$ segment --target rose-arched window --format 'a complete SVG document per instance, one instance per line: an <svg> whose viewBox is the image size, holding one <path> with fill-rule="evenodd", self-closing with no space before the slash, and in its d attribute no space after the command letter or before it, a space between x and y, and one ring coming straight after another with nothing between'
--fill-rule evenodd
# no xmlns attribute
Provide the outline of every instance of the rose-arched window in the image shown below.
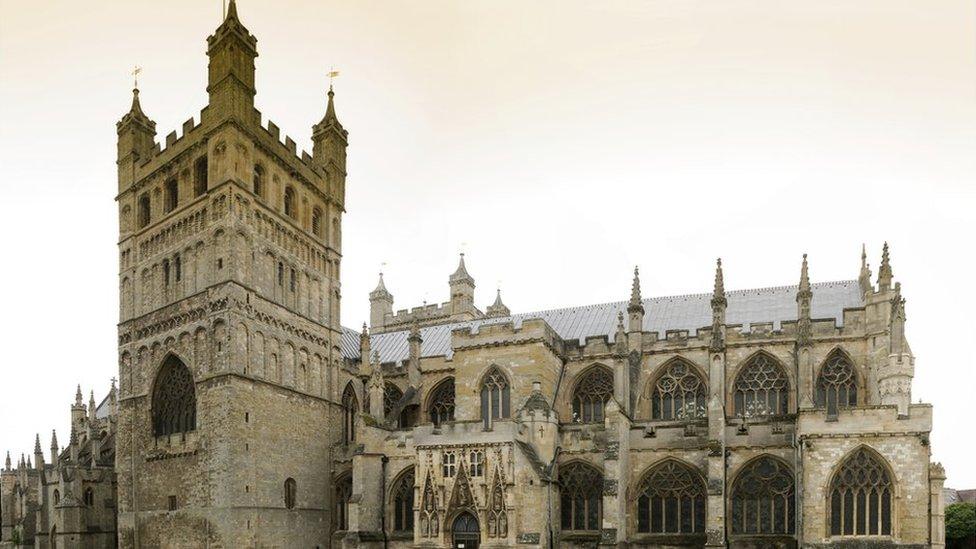
<svg viewBox="0 0 976 549"><path fill-rule="evenodd" d="M795 485L793 472L782 462L769 456L764 456L749 464L740 472L733 485L731 493L732 506L731 527L733 534L773 534L792 535L795 530Z"/></svg>
<svg viewBox="0 0 976 549"><path fill-rule="evenodd" d="M169 355L158 372L152 396L152 410L153 428L155 436L168 435L193 431L196 427L196 413L195 386L191 372L179 358Z"/></svg>
<svg viewBox="0 0 976 549"><path fill-rule="evenodd" d="M412 532L414 529L414 493L415 475L413 467L401 475L394 485L392 490L393 498L393 523L394 531L399 532Z"/></svg>
<svg viewBox="0 0 976 549"><path fill-rule="evenodd" d="M817 380L816 389L816 405L827 409L828 414L835 415L839 409L857 406L857 384L854 366L843 353L835 351L821 367Z"/></svg>
<svg viewBox="0 0 976 549"><path fill-rule="evenodd" d="M351 381L346 387L343 393L341 403L343 414L343 442L347 444L355 440L356 430L356 420L359 409L358 402Z"/></svg>
<svg viewBox="0 0 976 549"><path fill-rule="evenodd" d="M338 480L335 485L334 514L334 529L341 531L348 530L349 525L348 521L349 505L352 494L352 478L351 474L347 474Z"/></svg>
<svg viewBox="0 0 976 549"><path fill-rule="evenodd" d="M574 421L585 423L598 423L603 421L606 402L612 397L614 386L613 374L606 368L598 366L593 368L581 378L574 391L572 402Z"/></svg>
<svg viewBox="0 0 976 549"><path fill-rule="evenodd" d="M832 536L871 536L892 534L892 506L893 484L887 468L874 453L861 447L844 461L835 475L830 487L829 497L830 515L830 530Z"/></svg>
<svg viewBox="0 0 976 549"><path fill-rule="evenodd" d="M494 420L510 417L510 387L507 379L498 368L492 367L482 382L481 395L481 411L484 427L490 429Z"/></svg>
<svg viewBox="0 0 976 549"><path fill-rule="evenodd" d="M560 495L561 529L569 531L599 531L601 527L602 515L603 475L598 469L589 465L577 462L561 467L559 473Z"/></svg>
<svg viewBox="0 0 976 549"><path fill-rule="evenodd" d="M637 530L641 533L664 534L702 534L705 530L706 489L700 474L686 465L673 460L665 460L647 473L638 488L637 505Z"/></svg>
<svg viewBox="0 0 976 549"><path fill-rule="evenodd" d="M788 413L788 403L789 383L786 373L780 364L768 355L760 353L753 357L738 375L733 387L733 395L735 415L742 417L781 415Z"/></svg>
<svg viewBox="0 0 976 549"><path fill-rule="evenodd" d="M705 383L692 366L682 360L674 360L658 378L652 387L650 396L651 404L651 419L672 420L692 419L705 417L707 413L706 402L707 388Z"/></svg>
<svg viewBox="0 0 976 549"><path fill-rule="evenodd" d="M448 378L443 381L435 388L430 400L428 411L431 422L436 426L438 426L445 422L453 421L455 409L455 389L454 378Z"/></svg>

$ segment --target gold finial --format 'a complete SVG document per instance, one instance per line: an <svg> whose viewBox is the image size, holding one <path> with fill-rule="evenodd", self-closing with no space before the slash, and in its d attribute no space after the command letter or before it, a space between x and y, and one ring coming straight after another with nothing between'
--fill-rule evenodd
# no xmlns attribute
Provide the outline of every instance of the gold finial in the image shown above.
<svg viewBox="0 0 976 549"><path fill-rule="evenodd" d="M131 73L133 77L134 81L134 89L138 89L138 75L142 72L142 68L136 65L133 69Z"/></svg>

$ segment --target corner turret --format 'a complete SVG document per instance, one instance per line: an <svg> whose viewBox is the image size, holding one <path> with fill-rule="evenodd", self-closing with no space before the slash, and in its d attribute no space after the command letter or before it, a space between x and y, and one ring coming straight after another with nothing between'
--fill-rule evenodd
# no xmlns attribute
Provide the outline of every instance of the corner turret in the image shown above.
<svg viewBox="0 0 976 549"><path fill-rule="evenodd" d="M346 173L346 155L348 144L348 133L339 121L336 115L334 101L334 91L330 84L326 112L322 120L312 128L313 156L314 163L327 172L329 182L334 181L338 183L338 193L340 197L344 196L344 185Z"/></svg>
<svg viewBox="0 0 976 549"><path fill-rule="evenodd" d="M217 119L234 117L243 122L251 120L257 116L254 108L255 84L255 59L258 55L256 47L258 41L243 25L238 18L236 1L230 0L224 21L207 40L209 61L208 74L208 84L209 104L207 114Z"/></svg>
<svg viewBox="0 0 976 549"><path fill-rule="evenodd" d="M117 161L118 189L120 194L134 183L133 178L136 166L150 157L155 147L156 125L142 110L139 98L139 90L136 86L132 91L133 95L130 109L117 123Z"/></svg>
<svg viewBox="0 0 976 549"><path fill-rule="evenodd" d="M480 316L475 313L476 309L474 306L474 296L475 282L472 276L467 272L464 258L465 254L461 252L458 266L454 273L450 275L449 280L451 313L454 318L460 320L469 320Z"/></svg>
<svg viewBox="0 0 976 549"><path fill-rule="evenodd" d="M487 307L486 312L486 316L489 318L493 318L509 316L511 314L510 310L502 301L500 294L500 287L496 291L496 298L493 304Z"/></svg>
<svg viewBox="0 0 976 549"><path fill-rule="evenodd" d="M377 287L369 294L370 308L370 328L384 327L386 315L393 315L393 305L394 301L393 296L387 289L384 282L383 273L380 272Z"/></svg>

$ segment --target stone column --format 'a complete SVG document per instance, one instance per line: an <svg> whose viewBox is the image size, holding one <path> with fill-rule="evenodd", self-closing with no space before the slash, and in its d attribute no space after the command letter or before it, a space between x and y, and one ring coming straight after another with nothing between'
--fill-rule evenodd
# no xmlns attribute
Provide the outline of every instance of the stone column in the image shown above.
<svg viewBox="0 0 976 549"><path fill-rule="evenodd" d="M945 546L945 514L943 488L946 476L943 466L939 463L932 463L929 467L930 511L930 547L933 549L943 549Z"/></svg>
<svg viewBox="0 0 976 549"><path fill-rule="evenodd" d="M605 424L607 435L607 444L604 453L603 521L599 545L604 546L627 547L627 519L628 513L626 497L629 468L629 440L630 422L621 412L620 407L613 399L606 404Z"/></svg>
<svg viewBox="0 0 976 549"><path fill-rule="evenodd" d="M706 522L706 547L726 547L726 537L725 520L726 502L725 417L724 395L725 391L725 354L723 345L721 350L714 350L710 354L710 391L708 409L709 441L709 450L707 460L707 499Z"/></svg>

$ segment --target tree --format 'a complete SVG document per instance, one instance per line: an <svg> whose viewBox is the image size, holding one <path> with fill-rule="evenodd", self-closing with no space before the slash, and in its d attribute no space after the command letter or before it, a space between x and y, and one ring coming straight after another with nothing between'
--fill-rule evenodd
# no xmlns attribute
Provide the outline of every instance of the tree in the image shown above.
<svg viewBox="0 0 976 549"><path fill-rule="evenodd" d="M961 502L947 506L945 510L946 534L946 539L961 539L976 535L976 504Z"/></svg>

